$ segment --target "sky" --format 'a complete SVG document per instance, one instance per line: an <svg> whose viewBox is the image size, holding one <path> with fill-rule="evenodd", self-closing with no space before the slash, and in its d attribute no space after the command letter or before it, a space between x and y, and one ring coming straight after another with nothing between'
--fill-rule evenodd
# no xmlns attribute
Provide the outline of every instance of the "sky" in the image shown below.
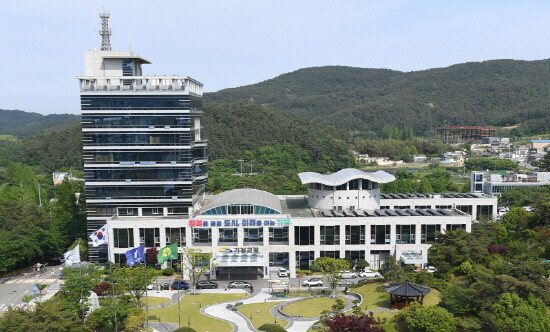
<svg viewBox="0 0 550 332"><path fill-rule="evenodd" d="M190 0L83 0L11 1L3 0L0 6L0 109L17 109L45 114L54 113L79 113L79 90L76 76L83 75L83 51L100 47L100 11L110 12L111 42L113 50L130 50L150 60L153 64L144 66L144 75L186 75L201 81L208 92L260 82L305 67L336 65L370 68L386 68L403 71L415 71L467 62L500 59L538 60L550 58L550 0L512 1L501 0L369 1L330 1L234 0L228 1Z"/></svg>

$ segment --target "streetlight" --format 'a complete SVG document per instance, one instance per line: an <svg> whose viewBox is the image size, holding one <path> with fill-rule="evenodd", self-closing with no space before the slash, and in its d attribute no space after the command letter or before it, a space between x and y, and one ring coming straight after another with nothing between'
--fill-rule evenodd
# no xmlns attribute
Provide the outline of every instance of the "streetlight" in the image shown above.
<svg viewBox="0 0 550 332"><path fill-rule="evenodd" d="M240 173L242 177L243 174L243 162L246 160L239 159L241 160L237 160L241 163L240 168Z"/></svg>

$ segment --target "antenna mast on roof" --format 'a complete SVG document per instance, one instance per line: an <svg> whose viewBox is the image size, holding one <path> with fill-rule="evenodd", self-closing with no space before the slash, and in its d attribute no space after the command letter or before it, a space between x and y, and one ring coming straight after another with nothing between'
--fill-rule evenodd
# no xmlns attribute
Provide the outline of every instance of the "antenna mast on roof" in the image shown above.
<svg viewBox="0 0 550 332"><path fill-rule="evenodd" d="M108 26L108 20L110 16L110 14L106 12L102 12L104 13L100 13L99 17L101 18L102 22L101 24L102 28L99 32L102 38L101 47L101 51L111 51L111 47L110 40L111 31Z"/></svg>

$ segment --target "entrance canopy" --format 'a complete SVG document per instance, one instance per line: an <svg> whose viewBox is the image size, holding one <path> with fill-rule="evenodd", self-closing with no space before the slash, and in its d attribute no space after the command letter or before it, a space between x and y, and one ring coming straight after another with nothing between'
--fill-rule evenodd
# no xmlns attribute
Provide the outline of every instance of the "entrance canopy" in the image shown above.
<svg viewBox="0 0 550 332"><path fill-rule="evenodd" d="M400 260L405 264L409 264L418 265L427 264L427 258L421 255L419 252L410 250L408 251L404 251L401 253Z"/></svg>
<svg viewBox="0 0 550 332"><path fill-rule="evenodd" d="M218 267L253 267L264 266L264 259L263 255L255 253L248 254L246 253L223 253L221 254L216 254L216 262Z"/></svg>

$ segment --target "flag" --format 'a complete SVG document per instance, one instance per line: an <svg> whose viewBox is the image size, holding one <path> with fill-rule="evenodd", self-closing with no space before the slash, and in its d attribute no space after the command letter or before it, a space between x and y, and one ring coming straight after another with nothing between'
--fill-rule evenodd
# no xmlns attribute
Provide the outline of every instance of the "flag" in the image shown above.
<svg viewBox="0 0 550 332"><path fill-rule="evenodd" d="M81 262L80 256L79 245L77 245L71 250L65 253L64 252L65 263L65 267L69 267L76 264Z"/></svg>
<svg viewBox="0 0 550 332"><path fill-rule="evenodd" d="M176 259L178 258L178 248L177 243L173 243L163 248L158 252L157 257L158 264L162 264L163 263L167 260Z"/></svg>
<svg viewBox="0 0 550 332"><path fill-rule="evenodd" d="M105 243L108 243L107 232L107 225L103 225L101 228L94 232L90 235L90 239L92 240L92 246L95 247Z"/></svg>
<svg viewBox="0 0 550 332"><path fill-rule="evenodd" d="M126 253L126 261L127 265L132 266L138 263L145 262L144 244L141 244L139 247L129 250Z"/></svg>

